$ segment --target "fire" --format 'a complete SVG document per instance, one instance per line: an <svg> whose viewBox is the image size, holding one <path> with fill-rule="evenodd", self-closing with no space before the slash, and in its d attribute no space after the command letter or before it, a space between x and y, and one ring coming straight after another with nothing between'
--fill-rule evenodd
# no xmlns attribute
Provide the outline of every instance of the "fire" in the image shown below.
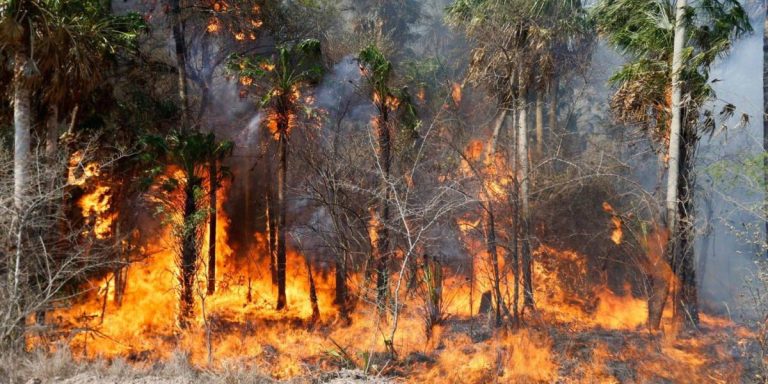
<svg viewBox="0 0 768 384"><path fill-rule="evenodd" d="M270 72L274 70L275 66L273 63L265 62L261 62L259 65L260 68L265 71Z"/></svg>
<svg viewBox="0 0 768 384"><path fill-rule="evenodd" d="M460 104L462 99L462 86L458 83L454 82L453 84L452 82L451 97L454 103L457 108Z"/></svg>
<svg viewBox="0 0 768 384"><path fill-rule="evenodd" d="M82 215L93 227L93 232L97 239L103 239L111 236L113 222L117 216L115 212L110 212L112 200L111 187L107 186L97 186L93 191L85 195L78 201L78 205L81 209Z"/></svg>
<svg viewBox="0 0 768 384"><path fill-rule="evenodd" d="M220 28L219 21L216 17L212 17L209 22L206 29L208 33L214 33L218 32Z"/></svg>
<svg viewBox="0 0 768 384"><path fill-rule="evenodd" d="M254 79L252 77L248 76L241 76L240 79L240 83L244 86L248 86L252 85Z"/></svg>
<svg viewBox="0 0 768 384"><path fill-rule="evenodd" d="M312 373L337 370L341 366L369 367L371 374L388 374L387 362L376 359L384 354L380 319L362 297L351 314L352 324L341 326L334 302L334 272L326 259L313 260L311 276L306 264L312 255L288 246L287 311L274 311L275 291L270 274L269 238L257 230L247 246L235 247L230 240L230 220L224 208L231 185L224 182L217 195L216 293L206 296L208 228L201 235L194 313L187 329L177 328L178 296L178 249L172 229L149 229L145 247L132 253L122 304L115 300L113 271L91 280L88 299L55 311L55 317L71 329L79 329L68 342L71 349L83 357L125 358L142 361L170 358L174 350L187 351L193 364L213 370L224 366L229 359L238 358L262 369L276 379L289 379ZM529 382L622 382L613 367L618 364L632 365L638 382L657 382L660 378L674 382L705 382L709 376L725 382L738 382L738 368L726 347L715 353L722 361L722 372L707 365L719 343L715 336L701 335L701 339L649 342L644 329L649 306L630 280L622 287L591 283L589 257L573 250L540 244L533 251L533 275L537 312L525 312L523 328L493 328L492 317L480 312L482 295L492 289L488 253L485 246L485 218L482 211L469 212L456 220L457 234L467 253L471 268L445 266L441 292L448 323L437 324L427 339L418 294L403 294L402 318L393 343L400 357L426 357L403 366L409 381L442 383ZM110 228L117 215L110 215L112 187L100 184L81 200L84 215L109 218L108 224L95 224L95 236L108 235L97 228ZM486 159L483 142L473 142L466 147L466 158L480 164L502 190L510 188L503 179L508 172L500 159ZM510 249L502 246L498 250L504 301L511 307L515 276L512 270ZM650 261L663 261L664 230L649 233L643 245ZM320 312L319 325L311 329L310 277L314 280ZM376 245L380 220L372 206L366 229L372 247ZM359 292L369 288L369 277L362 272L349 276L349 285ZM707 327L724 329L732 325L724 320L702 317ZM605 202L603 209L615 216L615 209ZM277 116L269 115L267 124L277 125ZM178 170L167 170L178 177Z"/></svg>
<svg viewBox="0 0 768 384"><path fill-rule="evenodd" d="M84 154L80 151L76 151L71 156L68 163L68 170L67 181L69 185L78 186L84 185L90 178L100 176L100 168L99 164L95 162L91 162L87 164L82 164Z"/></svg>
<svg viewBox="0 0 768 384"><path fill-rule="evenodd" d="M603 202L602 206L604 211L611 214L611 222L613 229L611 235L611 239L616 245L620 245L622 243L623 235L622 224L622 220L620 216L616 214L614 208L607 202Z"/></svg>
<svg viewBox="0 0 768 384"><path fill-rule="evenodd" d="M245 40L245 33L241 31L234 34L235 39L239 41L241 41Z"/></svg>

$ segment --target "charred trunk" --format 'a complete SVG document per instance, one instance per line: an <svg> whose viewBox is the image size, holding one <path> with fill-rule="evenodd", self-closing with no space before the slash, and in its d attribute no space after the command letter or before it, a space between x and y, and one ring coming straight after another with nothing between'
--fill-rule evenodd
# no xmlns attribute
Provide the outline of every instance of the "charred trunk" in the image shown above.
<svg viewBox="0 0 768 384"><path fill-rule="evenodd" d="M279 155L278 170L278 191L277 195L278 215L276 228L277 236L276 268L277 282L277 302L276 309L279 310L285 309L287 304L286 295L286 214L287 210L285 198L286 193L287 155L287 117L280 123L279 132L278 151Z"/></svg>
<svg viewBox="0 0 768 384"><path fill-rule="evenodd" d="M493 292L495 305L494 309L495 315L495 322L496 326L500 326L502 323L502 309L503 303L500 286L500 276L498 256L496 235L495 220L492 209L489 207L486 211L486 245L492 268L493 278Z"/></svg>
<svg viewBox="0 0 768 384"><path fill-rule="evenodd" d="M186 44L185 37L185 30L184 21L181 13L182 9L181 0L170 0L171 19L172 27L172 33L175 46L175 56L177 63L177 77L179 100L181 107L181 118L180 131L185 132L189 127L189 118L187 74Z"/></svg>
<svg viewBox="0 0 768 384"><path fill-rule="evenodd" d="M194 220L194 216L197 210L195 198L195 192L201 182L192 174L187 175L188 181L184 189L183 230L181 262L181 295L179 324L183 328L187 327L187 322L193 313L194 298L195 278L197 270L197 253L196 230Z"/></svg>
<svg viewBox="0 0 768 384"><path fill-rule="evenodd" d="M678 240L673 249L674 253L673 266L679 287L675 290L675 313L677 318L681 323L698 327L699 322L694 247L695 238L694 231L694 190L695 184L694 161L697 138L692 128L686 127L682 131L680 154L680 166L678 186L678 212L677 216Z"/></svg>
<svg viewBox="0 0 768 384"><path fill-rule="evenodd" d="M217 228L217 216L218 212L217 203L218 177L217 159L212 158L209 163L209 202L210 206L209 223L209 239L208 255L207 294L211 295L215 293L216 283L216 250Z"/></svg>

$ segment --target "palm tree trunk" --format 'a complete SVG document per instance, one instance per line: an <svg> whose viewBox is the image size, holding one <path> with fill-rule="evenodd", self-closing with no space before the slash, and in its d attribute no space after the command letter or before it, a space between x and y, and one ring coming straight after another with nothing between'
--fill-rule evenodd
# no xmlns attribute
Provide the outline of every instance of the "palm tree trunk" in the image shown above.
<svg viewBox="0 0 768 384"><path fill-rule="evenodd" d="M25 346L24 339L25 317L24 310L25 304L20 292L24 271L22 264L22 244L24 227L22 214L25 204L26 191L29 187L27 174L30 163L31 121L31 90L28 84L26 72L29 59L24 48L16 52L14 59L14 89L13 93L14 127L14 204L13 237L15 237L15 250L10 261L8 270L9 274L10 292L9 298L18 312L10 314L18 319L17 330L10 337L16 347L22 350Z"/></svg>
<svg viewBox="0 0 768 384"><path fill-rule="evenodd" d="M181 13L181 0L170 0L170 4L172 20L172 32L175 45L175 54L177 63L178 77L178 85L179 99L181 106L181 118L180 131L185 132L189 124L189 115L188 98L187 71L186 48L184 22Z"/></svg>
<svg viewBox="0 0 768 384"><path fill-rule="evenodd" d="M194 301L194 292L197 261L196 232L193 227L193 217L196 211L195 191L199 183L191 172L187 176L187 183L184 189L184 206L183 215L184 235L182 241L181 280L181 310L179 316L179 324L183 329L188 325L187 321L192 316Z"/></svg>
<svg viewBox="0 0 768 384"><path fill-rule="evenodd" d="M530 245L530 222L529 201L528 197L529 189L529 169L528 146L527 105L527 88L521 84L517 102L518 108L518 157L520 184L520 211L521 219L520 226L524 300L524 307L533 309L534 305L534 301L532 283L532 261Z"/></svg>
<svg viewBox="0 0 768 384"><path fill-rule="evenodd" d="M674 270L680 287L675 290L675 304L677 319L680 323L696 327L699 323L694 245L695 241L694 228L694 186L695 177L694 170L694 157L697 139L693 128L687 126L683 133L680 163L681 167L679 175L678 194L680 201L678 205L678 222L679 240L676 245Z"/></svg>
<svg viewBox="0 0 768 384"><path fill-rule="evenodd" d="M674 34L671 82L671 118L669 136L668 163L668 173L666 197L666 217L669 236L666 252L668 260L674 271L679 261L680 235L678 231L678 216L680 168L680 160L682 121L682 89L680 79L680 72L683 66L682 57L685 41L684 11L688 0L676 0L676 18ZM658 280L653 283L652 292L649 298L649 326L653 329L659 329L663 311L668 295L670 282Z"/></svg>
<svg viewBox="0 0 768 384"><path fill-rule="evenodd" d="M211 295L215 293L216 281L216 250L217 228L217 215L218 213L217 202L218 178L217 159L212 157L209 164L209 202L211 209L209 220L209 237L208 260L208 269L207 294Z"/></svg>
<svg viewBox="0 0 768 384"><path fill-rule="evenodd" d="M20 51L16 53L15 57L14 80L14 93L13 97L14 109L14 206L18 213L22 212L25 192L28 187L28 177L27 173L30 161L31 135L31 90L28 85L25 72L29 61L26 53Z"/></svg>
<svg viewBox="0 0 768 384"><path fill-rule="evenodd" d="M278 173L278 194L277 198L278 208L278 213L276 229L277 239L276 271L277 279L278 295L276 309L281 310L285 308L287 304L286 295L286 215L287 209L285 199L286 188L287 158L287 126L279 128L279 132L278 150L279 154ZM287 125L287 118L280 121L286 121L285 125Z"/></svg>

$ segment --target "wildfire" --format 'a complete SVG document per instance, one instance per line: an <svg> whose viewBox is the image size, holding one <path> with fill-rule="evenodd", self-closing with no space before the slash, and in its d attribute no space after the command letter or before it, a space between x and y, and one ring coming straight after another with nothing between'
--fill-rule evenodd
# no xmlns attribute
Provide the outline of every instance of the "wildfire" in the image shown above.
<svg viewBox="0 0 768 384"><path fill-rule="evenodd" d="M220 23L218 19L214 17L212 17L209 22L206 29L208 33L215 33L219 31L220 27Z"/></svg>
<svg viewBox="0 0 768 384"><path fill-rule="evenodd" d="M622 220L620 216L616 214L612 206L607 202L603 202L603 210L607 213L611 214L611 222L613 229L611 235L611 239L616 245L620 245L623 239Z"/></svg>
<svg viewBox="0 0 768 384"><path fill-rule="evenodd" d="M460 104L462 99L462 88L460 84L455 82L453 84L452 82L451 97L454 103L457 108Z"/></svg>
<svg viewBox="0 0 768 384"><path fill-rule="evenodd" d="M84 165L82 164L83 158L83 153L80 151L76 151L71 156L68 163L68 172L67 181L69 185L77 186L81 186L92 177L96 177L100 175L100 167L98 163L92 162Z"/></svg>
<svg viewBox="0 0 768 384"><path fill-rule="evenodd" d="M97 186L92 192L85 195L78 201L78 205L81 209L83 217L87 219L93 226L93 233L99 239L108 238L111 234L113 221L117 216L115 212L110 213L112 197L110 186Z"/></svg>

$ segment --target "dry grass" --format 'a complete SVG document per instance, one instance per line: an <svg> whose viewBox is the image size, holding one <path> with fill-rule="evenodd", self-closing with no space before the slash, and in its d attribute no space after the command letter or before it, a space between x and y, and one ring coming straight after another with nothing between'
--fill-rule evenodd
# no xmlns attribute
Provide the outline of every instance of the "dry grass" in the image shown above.
<svg viewBox="0 0 768 384"><path fill-rule="evenodd" d="M65 347L57 347L54 353L35 352L22 355L5 351L0 354L0 384L51 384L55 383L68 384L189 384L198 383L221 384L270 384L279 382L255 368L236 360L223 362L216 370L203 370L193 367L189 360L189 354L176 350L167 361L145 366L130 363L120 358L109 360L79 361L73 357L69 349ZM323 382L339 384L366 383L385 383L390 381L384 379L368 378L361 371L343 370L323 377L304 377L292 379L288 383L304 383Z"/></svg>

